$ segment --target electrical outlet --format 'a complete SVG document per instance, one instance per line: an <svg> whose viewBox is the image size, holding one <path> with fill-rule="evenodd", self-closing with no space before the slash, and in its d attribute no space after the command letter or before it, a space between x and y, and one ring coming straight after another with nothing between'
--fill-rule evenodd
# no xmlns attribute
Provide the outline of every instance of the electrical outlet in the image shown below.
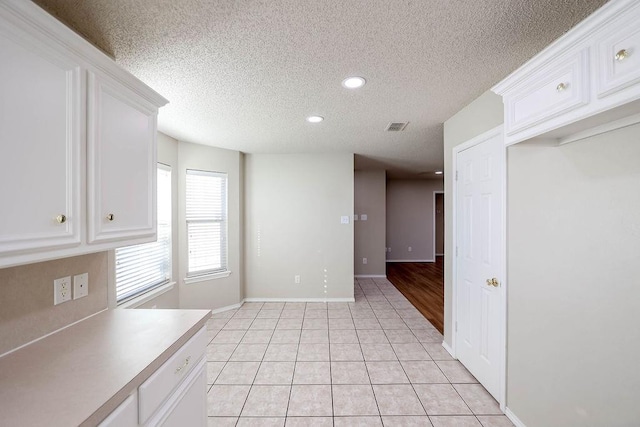
<svg viewBox="0 0 640 427"><path fill-rule="evenodd" d="M301 280L300 275L295 275L294 277L294 281L296 284L300 284L301 282Z"/></svg>
<svg viewBox="0 0 640 427"><path fill-rule="evenodd" d="M362 261L363 264L367 264L368 261L367 258L363 258Z"/></svg>
<svg viewBox="0 0 640 427"><path fill-rule="evenodd" d="M360 216L360 220L362 221L366 221L368 218L367 214L361 214Z"/></svg>
<svg viewBox="0 0 640 427"><path fill-rule="evenodd" d="M408 248L408 252L412 252L412 248L410 245Z"/></svg>
<svg viewBox="0 0 640 427"><path fill-rule="evenodd" d="M391 253L391 247L389 247L388 250L389 253Z"/></svg>
<svg viewBox="0 0 640 427"><path fill-rule="evenodd" d="M88 273L84 273L82 274L74 276L74 281L73 300L88 296Z"/></svg>
<svg viewBox="0 0 640 427"><path fill-rule="evenodd" d="M57 305L67 301L71 300L72 295L71 286L71 276L65 277L54 280L54 305Z"/></svg>

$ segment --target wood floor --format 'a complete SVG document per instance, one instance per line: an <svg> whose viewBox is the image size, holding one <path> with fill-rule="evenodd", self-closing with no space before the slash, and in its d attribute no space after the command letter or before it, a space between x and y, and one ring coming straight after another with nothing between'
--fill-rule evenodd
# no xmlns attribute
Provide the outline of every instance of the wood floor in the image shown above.
<svg viewBox="0 0 640 427"><path fill-rule="evenodd" d="M387 278L442 334L443 332L444 289L443 280L443 256L438 256L435 263L387 263Z"/></svg>

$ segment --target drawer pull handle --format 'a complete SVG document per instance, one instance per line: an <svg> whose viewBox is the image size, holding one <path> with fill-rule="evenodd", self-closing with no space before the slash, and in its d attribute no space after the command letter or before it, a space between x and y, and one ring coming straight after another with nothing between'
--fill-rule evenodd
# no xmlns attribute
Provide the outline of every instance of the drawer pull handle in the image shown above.
<svg viewBox="0 0 640 427"><path fill-rule="evenodd" d="M111 214L111 213L106 216L106 217L108 221L113 221L114 219L114 214Z"/></svg>
<svg viewBox="0 0 640 427"><path fill-rule="evenodd" d="M66 222L67 218L64 214L59 214L61 215L56 216L55 220L60 224L62 224Z"/></svg>
<svg viewBox="0 0 640 427"><path fill-rule="evenodd" d="M183 364L175 370L175 374L178 374L188 366L191 358L191 356L188 356L185 360Z"/></svg>
<svg viewBox="0 0 640 427"><path fill-rule="evenodd" d="M561 83L559 84L558 84L556 88L557 92L561 92L567 89L568 85L569 84Z"/></svg>
<svg viewBox="0 0 640 427"><path fill-rule="evenodd" d="M629 52L625 49L622 49L615 54L615 59L620 62L627 58L629 56Z"/></svg>

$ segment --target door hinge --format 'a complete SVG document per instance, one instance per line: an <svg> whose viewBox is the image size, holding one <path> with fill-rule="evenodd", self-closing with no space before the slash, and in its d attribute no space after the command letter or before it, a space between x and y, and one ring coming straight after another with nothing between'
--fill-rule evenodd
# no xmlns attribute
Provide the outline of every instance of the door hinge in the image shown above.
<svg viewBox="0 0 640 427"><path fill-rule="evenodd" d="M456 245L455 251L455 255L457 258L458 254L458 248Z"/></svg>
<svg viewBox="0 0 640 427"><path fill-rule="evenodd" d="M455 330L457 333L458 329L458 323L456 320L455 325Z"/></svg>
<svg viewBox="0 0 640 427"><path fill-rule="evenodd" d="M455 175L455 179L457 182L458 178L458 172L456 169Z"/></svg>

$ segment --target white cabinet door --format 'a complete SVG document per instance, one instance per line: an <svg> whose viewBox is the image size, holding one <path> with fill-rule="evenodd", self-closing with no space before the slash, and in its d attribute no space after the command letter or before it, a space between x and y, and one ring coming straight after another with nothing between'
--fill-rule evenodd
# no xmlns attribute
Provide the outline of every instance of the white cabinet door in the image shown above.
<svg viewBox="0 0 640 427"><path fill-rule="evenodd" d="M83 124L82 101L84 97L82 71L79 62L14 26L7 18L0 17L0 158L2 162L0 169L0 255L35 249L54 248L79 245L81 238L81 150L83 146Z"/></svg>
<svg viewBox="0 0 640 427"><path fill-rule="evenodd" d="M180 427L184 426L203 427L207 424L206 370L205 368L206 364L203 358L192 376L185 381L186 387L177 404L172 410L166 419L162 422L162 426L167 427Z"/></svg>
<svg viewBox="0 0 640 427"><path fill-rule="evenodd" d="M640 83L640 27L637 23L640 18L640 9L637 5L626 13L624 17L614 25L605 28L597 43L597 89L599 97L604 97L618 92ZM628 96L637 98L638 88L628 92Z"/></svg>
<svg viewBox="0 0 640 427"><path fill-rule="evenodd" d="M195 367L183 381L176 390L164 403L154 415L143 425L147 427L155 426L172 427L181 427L185 426L196 427L205 427L207 424L207 407L206 360L203 356Z"/></svg>
<svg viewBox="0 0 640 427"><path fill-rule="evenodd" d="M88 136L88 162L87 166L88 186L88 243L144 238L148 241L154 240L156 233L156 130L157 108L129 89L105 76L89 71Z"/></svg>

